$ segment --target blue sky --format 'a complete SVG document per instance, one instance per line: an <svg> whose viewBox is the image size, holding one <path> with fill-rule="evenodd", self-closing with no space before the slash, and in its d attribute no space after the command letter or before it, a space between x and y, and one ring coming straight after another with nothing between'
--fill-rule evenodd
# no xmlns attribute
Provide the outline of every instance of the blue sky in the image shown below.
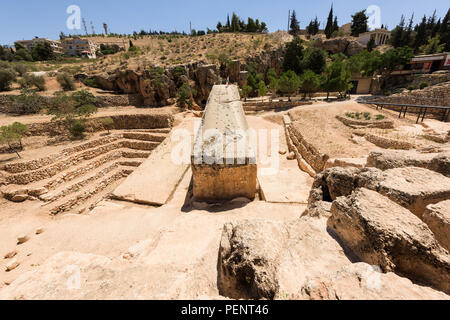
<svg viewBox="0 0 450 320"><path fill-rule="evenodd" d="M0 6L0 44L12 44L15 40L27 39L37 36L57 39L61 31L67 33L76 33L66 28L66 21L69 16L66 12L67 7L71 5L78 5L81 9L81 16L86 20L90 32L90 21L94 21L95 30L100 33L103 21L108 23L111 32L128 33L145 29L170 31L174 30L183 31L189 31L189 21L195 29L214 28L219 20L225 21L227 13L236 12L241 18L254 17L266 22L270 31L285 30L287 26L287 13L289 9L295 9L302 28L313 18L317 15L320 21L325 21L332 3L334 3L335 14L339 17L339 25L350 22L352 13L366 8L370 5L380 6L382 23L394 28L399 21L402 13L409 17L414 11L417 22L424 14L431 15L436 8L438 16L443 17L450 6L448 0L412 0L406 1L388 0L277 0L167 0L26 0L4 1Z"/></svg>

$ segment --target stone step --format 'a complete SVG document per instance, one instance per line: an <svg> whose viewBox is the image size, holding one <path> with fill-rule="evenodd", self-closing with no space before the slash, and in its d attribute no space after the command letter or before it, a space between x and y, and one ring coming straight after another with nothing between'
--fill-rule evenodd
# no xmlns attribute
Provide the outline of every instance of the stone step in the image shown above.
<svg viewBox="0 0 450 320"><path fill-rule="evenodd" d="M40 196L39 199L46 202L53 202L68 195L79 191L90 184L94 183L98 180L103 178L103 177L119 167L119 163L115 162L113 163L107 163L97 168L96 168L95 172L85 175L83 175L75 179L69 184L62 184L57 188L47 193Z"/></svg>
<svg viewBox="0 0 450 320"><path fill-rule="evenodd" d="M148 133L156 133L167 134L171 132L171 129L169 128L162 128L158 129L132 129L132 132L138 132L143 133L141 132Z"/></svg>
<svg viewBox="0 0 450 320"><path fill-rule="evenodd" d="M131 174L132 170L120 168L115 169L105 178L89 188L75 195L71 195L64 197L53 203L51 203L51 209L49 204L44 205L43 207L49 207L49 214L54 215L63 213L68 211L73 210L81 205L85 205L90 198L95 197L100 197L104 196L104 190L115 182L124 178Z"/></svg>
<svg viewBox="0 0 450 320"><path fill-rule="evenodd" d="M89 174L90 172L99 168L111 165L111 161L115 161L119 165L129 167L139 167L142 163L141 159L146 159L152 153L148 152L138 152L132 149L118 149L120 150L115 150L101 157L88 160L81 165L75 168L71 167L68 169L60 172L53 177L41 180L25 185L10 185L2 187L3 196L8 200L20 202L24 201L30 196L39 198L41 196L54 190L61 185L76 181L78 179ZM15 196L20 195L20 197Z"/></svg>
<svg viewBox="0 0 450 320"><path fill-rule="evenodd" d="M0 169L7 173L14 174L40 169L44 167L49 166L68 157L69 157L78 153L82 153L91 149L97 148L104 145L110 144L122 138L120 135L110 135L110 136L97 139L88 142L82 143L76 146L64 149L57 153L38 159L26 161L22 161L4 165L0 167Z"/></svg>
<svg viewBox="0 0 450 320"><path fill-rule="evenodd" d="M126 132L122 134L125 139L139 140L143 141L162 142L167 138L167 134L163 133L157 133L137 132Z"/></svg>
<svg viewBox="0 0 450 320"><path fill-rule="evenodd" d="M141 150L150 151L154 150L159 144L159 142L150 142L126 139L127 140L122 140L106 145L101 146L94 149L88 150L76 155L73 155L69 157L45 167L36 170L10 175L5 175L6 184L27 185L39 181L51 178L60 173L69 169L74 166L78 165L84 161L93 159L119 149Z"/></svg>
<svg viewBox="0 0 450 320"><path fill-rule="evenodd" d="M123 141L121 141L122 147L123 147L135 150L141 150L152 151L157 148L160 143L161 142L146 141L131 139L127 139Z"/></svg>

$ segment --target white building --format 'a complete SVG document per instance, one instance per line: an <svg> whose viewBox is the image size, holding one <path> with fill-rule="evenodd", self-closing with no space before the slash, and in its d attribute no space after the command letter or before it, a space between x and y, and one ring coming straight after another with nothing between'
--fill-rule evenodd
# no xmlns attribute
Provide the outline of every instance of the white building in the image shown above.
<svg viewBox="0 0 450 320"><path fill-rule="evenodd" d="M69 56L84 56L90 58L96 58L96 54L97 50L101 47L95 42L89 39L75 38L67 38L62 41L65 54Z"/></svg>
<svg viewBox="0 0 450 320"><path fill-rule="evenodd" d="M387 30L383 29L375 29L377 30L367 32L359 35L358 42L359 42L364 45L367 45L372 37L375 39L375 45L378 46L387 44L391 36L391 32Z"/></svg>
<svg viewBox="0 0 450 320"><path fill-rule="evenodd" d="M31 52L35 46L39 43L48 43L52 49L54 53L59 54L63 54L64 52L63 48L60 41L58 40L53 40L45 38L39 38L37 37L31 40L20 40L16 42L20 44L21 44Z"/></svg>

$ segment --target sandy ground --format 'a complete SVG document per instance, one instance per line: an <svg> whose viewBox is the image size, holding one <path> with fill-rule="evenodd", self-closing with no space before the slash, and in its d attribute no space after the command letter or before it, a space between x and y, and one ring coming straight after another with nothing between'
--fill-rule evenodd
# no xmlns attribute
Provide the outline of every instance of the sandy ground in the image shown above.
<svg viewBox="0 0 450 320"><path fill-rule="evenodd" d="M415 124L410 115L405 119L398 119L398 113L386 110L381 111L355 102L355 96L349 101L326 103L319 103L309 106L302 106L290 110L291 119L300 124L301 131L307 140L311 142L323 152L329 154L331 158L357 158L366 156L372 151L380 149L370 142L354 143L351 139L355 130L345 125L336 118L337 115L344 116L346 112L370 112L373 118L378 114L382 114L394 122L394 129L364 129L364 132L378 134L389 138L408 141L418 146L436 145L437 144L421 137L425 128L422 124ZM272 115L274 121L279 121L281 118ZM444 124L440 126L446 126L450 130L449 124ZM436 122L428 120L428 124Z"/></svg>

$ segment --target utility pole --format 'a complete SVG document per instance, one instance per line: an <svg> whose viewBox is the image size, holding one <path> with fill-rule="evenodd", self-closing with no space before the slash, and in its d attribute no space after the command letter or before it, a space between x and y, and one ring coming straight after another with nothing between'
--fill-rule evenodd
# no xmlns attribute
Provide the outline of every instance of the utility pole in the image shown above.
<svg viewBox="0 0 450 320"><path fill-rule="evenodd" d="M289 33L290 29L290 22L291 16L291 12L289 9L288 14L288 25L287 30Z"/></svg>
<svg viewBox="0 0 450 320"><path fill-rule="evenodd" d="M94 26L93 21L89 22L91 23L91 26L93 35L95 35L96 34Z"/></svg>
<svg viewBox="0 0 450 320"><path fill-rule="evenodd" d="M87 28L85 19L83 17L82 21L86 35L88 36L89 34L88 33L88 29Z"/></svg>

